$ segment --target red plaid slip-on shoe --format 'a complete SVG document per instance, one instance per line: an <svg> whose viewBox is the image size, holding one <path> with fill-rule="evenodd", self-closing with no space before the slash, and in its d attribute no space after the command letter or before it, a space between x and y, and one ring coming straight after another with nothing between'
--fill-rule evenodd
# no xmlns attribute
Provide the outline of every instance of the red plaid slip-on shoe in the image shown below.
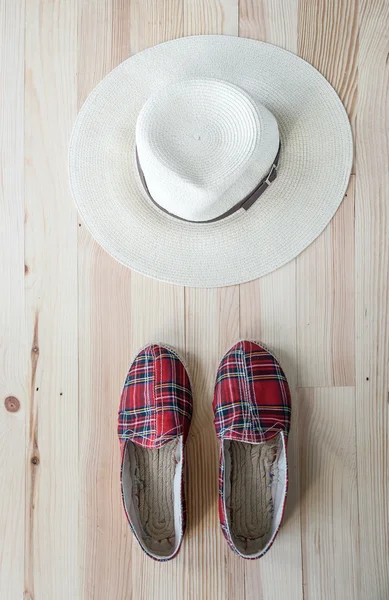
<svg viewBox="0 0 389 600"><path fill-rule="evenodd" d="M271 546L282 522L288 486L287 467L287 440L290 426L291 406L290 390L285 375L276 358L262 345L249 341L240 341L224 355L218 369L213 403L216 432L220 442L219 496L219 512L222 531L231 549L245 559L257 559L264 555Z"/></svg>
<svg viewBox="0 0 389 600"><path fill-rule="evenodd" d="M189 377L184 364L172 348L159 344L151 344L142 349L135 358L129 370L121 397L118 419L118 432L121 448L121 486L124 509L130 526L138 542L147 555L159 561L167 561L176 556L180 548L186 526L186 511L184 481L184 451L192 414L192 393Z"/></svg>

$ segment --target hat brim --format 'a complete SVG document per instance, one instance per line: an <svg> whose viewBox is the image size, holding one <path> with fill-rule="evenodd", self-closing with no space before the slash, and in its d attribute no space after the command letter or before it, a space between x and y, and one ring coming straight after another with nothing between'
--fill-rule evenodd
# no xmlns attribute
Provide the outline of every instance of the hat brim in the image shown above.
<svg viewBox="0 0 389 600"><path fill-rule="evenodd" d="M181 38L152 47L124 61L99 84L84 103L73 130L69 153L69 170L71 191L82 218L91 234L106 251L124 265L153 278L179 285L198 287L220 287L249 281L271 272L297 256L319 235L333 217L345 194L352 167L353 145L351 129L347 113L333 88L315 68L297 56L273 45L239 37L210 35ZM256 203L247 211L243 209L220 221L206 224L183 222L159 210L148 197L140 180L135 159L135 127L138 114L151 94L180 80L206 77L227 81L240 87L267 107L277 118L282 146L277 178Z"/></svg>

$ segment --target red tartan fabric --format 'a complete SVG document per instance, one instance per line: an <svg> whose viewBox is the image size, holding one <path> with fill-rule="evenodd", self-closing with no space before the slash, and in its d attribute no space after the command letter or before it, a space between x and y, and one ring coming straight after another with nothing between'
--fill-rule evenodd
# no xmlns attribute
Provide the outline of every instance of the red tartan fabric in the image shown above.
<svg viewBox="0 0 389 600"><path fill-rule="evenodd" d="M192 412L192 394L189 378L183 363L172 349L154 343L141 350L130 367L125 383L121 397L118 422L118 433L122 448L126 440L130 440L146 448L158 448L174 438L183 435L185 441L188 434Z"/></svg>
<svg viewBox="0 0 389 600"><path fill-rule="evenodd" d="M229 439L251 443L260 443L270 440L282 432L285 437L285 446L290 427L291 399L289 387L284 373L276 358L264 347L257 343L249 341L241 341L236 344L224 355L218 368L213 405L215 417L215 429L220 442L219 483L219 515L222 531L229 546L236 553L245 558L252 558L239 553L230 535L225 509L224 466L223 439ZM283 511L284 511L288 482L286 469L285 494L283 501ZM254 558L258 558L270 549L278 530L264 552ZM282 514L278 529L282 521Z"/></svg>
<svg viewBox="0 0 389 600"><path fill-rule="evenodd" d="M185 444L189 431L192 413L192 393L189 377L184 365L173 349L157 344L152 344L142 349L135 358L128 372L121 397L118 418L118 433L121 449L121 471L120 475L123 505L130 527L141 547L148 556L160 562L174 558L179 551L186 526L186 505L184 480L185 460ZM153 449L159 448L178 436L182 436L183 446L180 491L180 507L181 531L178 545L175 552L167 558L157 556L150 553L138 535L126 509L123 487L123 464L126 444L130 440L134 443L146 448Z"/></svg>
<svg viewBox="0 0 389 600"><path fill-rule="evenodd" d="M234 345L224 356L218 368L213 404L216 432L219 439L230 439L254 443L261 443L274 437L282 430L287 436L290 426L291 402L289 387L284 372L276 359L269 351L259 344L249 341L241 341Z"/></svg>

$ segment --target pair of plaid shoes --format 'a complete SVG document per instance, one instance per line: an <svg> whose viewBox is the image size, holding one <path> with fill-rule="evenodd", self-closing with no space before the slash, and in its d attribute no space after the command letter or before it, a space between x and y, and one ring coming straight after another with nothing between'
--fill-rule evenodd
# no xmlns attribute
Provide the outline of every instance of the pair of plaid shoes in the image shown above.
<svg viewBox="0 0 389 600"><path fill-rule="evenodd" d="M219 488L219 512L222 531L231 549L244 559L259 559L271 546L278 532L283 516L288 485L286 448L290 424L291 406L290 390L285 376L276 358L262 345L249 341L240 341L225 354L220 363L217 374L213 404L216 434L220 443ZM128 372L120 402L118 432L121 446L121 481L123 504L130 527L143 550L151 557L160 561L169 560L176 556L181 546L186 524L186 509L184 479L184 452L192 415L192 392L190 380L185 366L173 348L159 344L152 344L142 349L137 355Z"/></svg>

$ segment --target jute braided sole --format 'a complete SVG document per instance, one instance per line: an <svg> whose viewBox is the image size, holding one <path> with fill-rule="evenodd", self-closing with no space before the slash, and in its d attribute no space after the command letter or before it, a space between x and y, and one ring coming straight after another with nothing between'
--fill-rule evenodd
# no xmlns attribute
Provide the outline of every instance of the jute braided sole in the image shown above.
<svg viewBox="0 0 389 600"><path fill-rule="evenodd" d="M272 485L278 476L277 460L281 447L279 437L260 444L250 444L231 440L230 446L231 468L230 476L231 488L230 497L227 501L230 508L231 533L237 546L245 553L250 545L251 552L259 551L267 542L270 537L274 512Z"/></svg>
<svg viewBox="0 0 389 600"><path fill-rule="evenodd" d="M151 543L167 541L174 537L174 487L173 483L176 466L175 456L178 441L175 439L158 449L146 449L134 444L135 474L133 485L134 503L138 507L140 524L143 530L145 541Z"/></svg>

